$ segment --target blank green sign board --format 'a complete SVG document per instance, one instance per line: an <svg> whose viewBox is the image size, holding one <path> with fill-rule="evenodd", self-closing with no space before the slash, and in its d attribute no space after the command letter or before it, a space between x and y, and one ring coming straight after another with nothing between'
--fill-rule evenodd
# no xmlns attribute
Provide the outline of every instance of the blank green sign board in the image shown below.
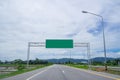
<svg viewBox="0 0 120 80"><path fill-rule="evenodd" d="M62 40L60 39L47 39L46 42L46 48L73 48L73 40L70 40L66 39L68 40L64 39Z"/></svg>

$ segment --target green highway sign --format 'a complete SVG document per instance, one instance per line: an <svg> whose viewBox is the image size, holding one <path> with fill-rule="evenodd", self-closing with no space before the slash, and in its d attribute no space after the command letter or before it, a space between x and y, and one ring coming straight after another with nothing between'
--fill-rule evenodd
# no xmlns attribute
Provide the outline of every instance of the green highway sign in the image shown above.
<svg viewBox="0 0 120 80"><path fill-rule="evenodd" d="M46 42L46 48L73 48L73 40L69 39L47 39Z"/></svg>

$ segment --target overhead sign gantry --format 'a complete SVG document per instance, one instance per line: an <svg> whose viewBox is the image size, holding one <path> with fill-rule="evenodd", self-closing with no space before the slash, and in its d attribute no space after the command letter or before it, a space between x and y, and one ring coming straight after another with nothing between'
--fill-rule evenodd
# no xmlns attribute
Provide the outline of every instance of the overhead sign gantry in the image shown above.
<svg viewBox="0 0 120 80"><path fill-rule="evenodd" d="M89 67L91 63L90 58L90 43L77 43L79 42L73 43L75 42L71 39L46 39L46 41L44 42L28 42L28 46L27 59L27 67L29 67L29 61L30 51L30 47L40 47L51 48L55 49L53 48L58 49L73 49L75 47L87 47L87 51L88 63Z"/></svg>

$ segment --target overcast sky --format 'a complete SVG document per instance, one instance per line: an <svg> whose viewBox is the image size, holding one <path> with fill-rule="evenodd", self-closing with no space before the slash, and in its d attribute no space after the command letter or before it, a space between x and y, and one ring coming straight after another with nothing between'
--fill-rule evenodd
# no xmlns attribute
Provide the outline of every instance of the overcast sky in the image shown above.
<svg viewBox="0 0 120 80"><path fill-rule="evenodd" d="M0 60L12 60L20 58L21 59L26 60L28 42L45 42L46 39L73 39L75 43L76 42L84 43L89 42L90 44L92 57L100 57L104 56L103 49L103 38L102 33L101 18L90 14L83 14L81 11L83 10L98 14L102 16L103 16L104 20L105 36L106 40L107 56L110 57L120 57L120 5L120 1L118 0L0 0ZM48 49L37 47L38 48L33 47L35 48L31 48L30 57L30 59L41 58L39 59L58 58L69 58L69 54L71 53L72 54L72 58L87 58L86 55L86 49L85 47L70 49Z"/></svg>

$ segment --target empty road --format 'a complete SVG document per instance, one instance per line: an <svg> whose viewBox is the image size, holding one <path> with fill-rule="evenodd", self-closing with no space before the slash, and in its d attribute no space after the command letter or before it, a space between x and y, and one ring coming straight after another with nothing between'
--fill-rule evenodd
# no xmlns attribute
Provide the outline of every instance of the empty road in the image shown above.
<svg viewBox="0 0 120 80"><path fill-rule="evenodd" d="M95 72L91 71L84 70L80 69L72 68L67 66L59 65L54 65L44 68L40 69L25 73L15 76L3 79L1 80L120 80L120 79L109 76L99 74Z"/></svg>

